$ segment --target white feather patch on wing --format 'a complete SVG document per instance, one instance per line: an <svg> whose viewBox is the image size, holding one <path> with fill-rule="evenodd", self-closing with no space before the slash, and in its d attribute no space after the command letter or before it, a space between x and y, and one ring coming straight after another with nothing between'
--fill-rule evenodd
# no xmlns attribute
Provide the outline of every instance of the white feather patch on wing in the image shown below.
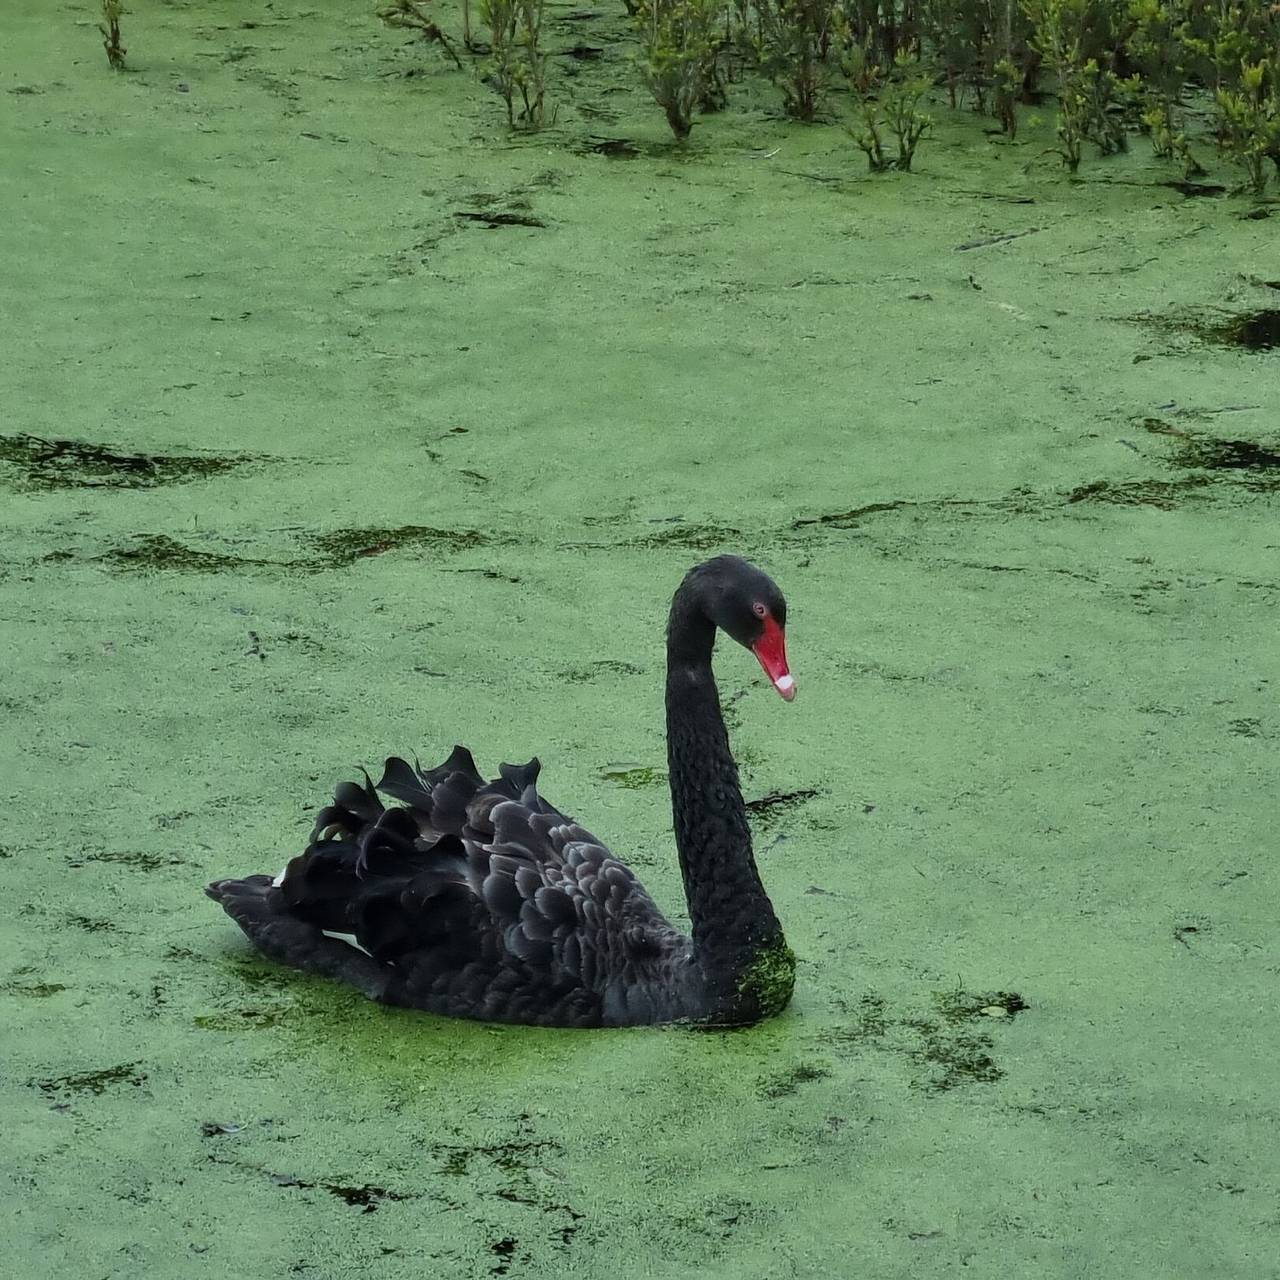
<svg viewBox="0 0 1280 1280"><path fill-rule="evenodd" d="M327 937L342 941L367 955L373 955L369 951L358 942L354 934L327 930L322 930L322 933Z"/></svg>
<svg viewBox="0 0 1280 1280"><path fill-rule="evenodd" d="M288 869L287 864L272 881L272 886L278 888L282 886Z"/></svg>

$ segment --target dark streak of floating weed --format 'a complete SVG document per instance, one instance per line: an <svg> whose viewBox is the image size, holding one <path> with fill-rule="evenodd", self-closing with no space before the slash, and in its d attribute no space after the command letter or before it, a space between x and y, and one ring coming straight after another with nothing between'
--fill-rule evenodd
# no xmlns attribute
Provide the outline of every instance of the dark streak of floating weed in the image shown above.
<svg viewBox="0 0 1280 1280"><path fill-rule="evenodd" d="M311 1189L319 1188L340 1199L350 1206L359 1208L363 1214L375 1212L383 1201L398 1202L415 1198L413 1194L393 1191L373 1184L349 1185L321 1181L317 1182L304 1181L291 1175L270 1174L271 1181L281 1188Z"/></svg>
<svg viewBox="0 0 1280 1280"><path fill-rule="evenodd" d="M165 866L176 866L187 865L184 859L173 855L150 854L136 851L102 851L86 855L82 861L122 865L131 869L150 873ZM80 861L74 859L70 865L80 865Z"/></svg>
<svg viewBox="0 0 1280 1280"><path fill-rule="evenodd" d="M600 772L601 778L627 789L639 789L663 784L667 777L665 771L651 767L636 767L636 768L612 770L606 769Z"/></svg>
<svg viewBox="0 0 1280 1280"><path fill-rule="evenodd" d="M1252 351L1268 351L1280 346L1280 309L1267 308L1258 311L1237 316L1223 324L1207 330L1207 337L1224 345L1233 345Z"/></svg>
<svg viewBox="0 0 1280 1280"><path fill-rule="evenodd" d="M627 662L608 660L601 660L578 667L563 668L558 673L560 679L575 683L590 683L602 674L635 675L643 675L643 668Z"/></svg>
<svg viewBox="0 0 1280 1280"><path fill-rule="evenodd" d="M812 1064L803 1063L774 1075L761 1082L760 1095L768 1099L775 1099L796 1094L801 1085L829 1077L832 1073L828 1067Z"/></svg>
<svg viewBox="0 0 1280 1280"><path fill-rule="evenodd" d="M20 483L31 489L94 488L148 488L203 479L258 460L250 455L205 456L191 455L167 455L120 452L103 445L64 439L48 439L26 434L0 436L0 461L19 471Z"/></svg>
<svg viewBox="0 0 1280 1280"><path fill-rule="evenodd" d="M290 1011L290 1006L270 1007L245 1007L214 1014L194 1016L192 1024L203 1030L227 1031L232 1032L260 1029L277 1025L287 1017Z"/></svg>
<svg viewBox="0 0 1280 1280"><path fill-rule="evenodd" d="M935 1026L923 1022L915 1025L924 1043L910 1055L934 1069L928 1079L916 1081L916 1086L935 1092L947 1092L965 1083L994 1083L1006 1074L996 1063L988 1051L994 1046L990 1036L976 1033L960 1034L940 1034Z"/></svg>
<svg viewBox="0 0 1280 1280"><path fill-rule="evenodd" d="M11 995L39 999L48 998L68 989L64 984L56 983L42 983L26 984L11 982L0 986L0 992Z"/></svg>
<svg viewBox="0 0 1280 1280"><path fill-rule="evenodd" d="M1263 473L1280 470L1280 453L1251 441L1196 437L1188 437L1181 443L1177 460L1184 467L1208 470ZM1267 477L1274 483L1280 483L1280 477Z"/></svg>
<svg viewBox="0 0 1280 1280"><path fill-rule="evenodd" d="M665 548L686 548L698 550L709 550L719 546L727 546L742 537L741 531L733 527L712 525L689 525L675 527L626 540L625 545L640 548L660 549Z"/></svg>
<svg viewBox="0 0 1280 1280"><path fill-rule="evenodd" d="M116 932L116 926L112 921L101 918L95 918L77 914L65 916L66 923L74 927L90 933L109 932Z"/></svg>
<svg viewBox="0 0 1280 1280"><path fill-rule="evenodd" d="M121 571L135 572L158 571L199 572L219 572L248 566L273 565L280 567L277 562L250 559L203 551L189 547L164 535L148 534L135 537L133 544L125 547L113 548L96 558Z"/></svg>
<svg viewBox="0 0 1280 1280"><path fill-rule="evenodd" d="M1135 321L1167 333L1185 333L1197 340L1211 345L1235 347L1254 352L1266 352L1280 347L1280 309L1264 308L1257 311L1231 314L1224 318L1209 319L1202 314L1189 314L1157 316L1148 314L1141 314L1131 317Z"/></svg>
<svg viewBox="0 0 1280 1280"><path fill-rule="evenodd" d="M34 1079L29 1082L47 1093L88 1093L100 1096L109 1085L128 1084L135 1087L141 1086L147 1079L146 1073L138 1070L140 1063L132 1062L95 1070L56 1077Z"/></svg>
<svg viewBox="0 0 1280 1280"><path fill-rule="evenodd" d="M788 813L819 794L816 789L800 789L789 792L772 792L744 803L748 813L760 829L769 830Z"/></svg>
<svg viewBox="0 0 1280 1280"><path fill-rule="evenodd" d="M423 526L407 525L393 528L344 529L325 534L312 535L311 541L330 564L337 566L349 565L360 559L407 547L427 547L451 553L492 544L495 538L475 530L445 530Z"/></svg>
<svg viewBox="0 0 1280 1280"><path fill-rule="evenodd" d="M1176 481L1148 480L1122 481L1099 480L1079 486L1066 494L1066 503L1096 502L1134 506L1148 506L1163 510L1173 510L1179 507L1185 498L1205 496L1199 492L1213 483L1210 476L1191 476Z"/></svg>
<svg viewBox="0 0 1280 1280"><path fill-rule="evenodd" d="M1006 1016L1011 1017L1028 1009L1029 1005L1019 993L1003 991L972 993L957 989L934 994L934 1002L944 1020L953 1024L969 1021L977 1018Z"/></svg>

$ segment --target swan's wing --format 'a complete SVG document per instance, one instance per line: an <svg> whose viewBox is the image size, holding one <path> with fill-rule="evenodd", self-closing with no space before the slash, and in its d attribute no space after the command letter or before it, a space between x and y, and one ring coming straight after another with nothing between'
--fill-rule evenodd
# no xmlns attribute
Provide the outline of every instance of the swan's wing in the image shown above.
<svg viewBox="0 0 1280 1280"><path fill-rule="evenodd" d="M378 784L343 783L317 819L310 848L290 864L280 888L292 912L324 929L348 935L378 959L401 967L443 1003L454 1000L477 1016L503 1017L521 1000L554 1000L585 991L600 999L609 985L633 984L683 950L686 941L667 921L630 869L613 857L601 842L537 794L538 761L500 767L500 778L485 782L466 749L458 746L444 764L428 772L391 757ZM403 806L384 807L378 792L402 801Z"/></svg>
<svg viewBox="0 0 1280 1280"><path fill-rule="evenodd" d="M557 812L533 812L522 802L508 802L494 809L495 832L483 887L484 898L495 919L506 923L508 948L534 964L552 962L592 988L632 970L684 942L630 869L588 831Z"/></svg>

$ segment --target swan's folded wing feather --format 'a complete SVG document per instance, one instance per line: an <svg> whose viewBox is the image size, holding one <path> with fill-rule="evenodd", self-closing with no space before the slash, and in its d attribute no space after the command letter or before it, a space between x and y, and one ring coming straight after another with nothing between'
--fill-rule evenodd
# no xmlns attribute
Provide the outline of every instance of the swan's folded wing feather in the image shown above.
<svg viewBox="0 0 1280 1280"><path fill-rule="evenodd" d="M558 989L566 983L593 991L598 980L642 966L681 939L630 870L616 859L596 837L544 800L536 791L540 762L501 766L499 778L484 782L465 748L455 747L448 760L430 771L390 756L378 785L340 784L333 804L320 812L310 850L290 865L283 888L291 907L323 928L352 932L361 946L386 963L457 969L478 964L495 981L510 968ZM384 809L379 792L401 803Z"/></svg>

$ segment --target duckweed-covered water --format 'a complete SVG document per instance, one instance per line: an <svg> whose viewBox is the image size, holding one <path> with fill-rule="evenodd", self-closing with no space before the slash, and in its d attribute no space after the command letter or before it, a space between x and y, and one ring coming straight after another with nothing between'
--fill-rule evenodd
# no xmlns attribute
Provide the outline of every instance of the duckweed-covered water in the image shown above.
<svg viewBox="0 0 1280 1280"><path fill-rule="evenodd" d="M487 88L340 0L139 4L124 22L131 73L108 73L90 7L10 0L0 76L3 162L0 576L6 820L0 833L5 1272L102 1280L214 1276L387 1280L415 1277L1275 1277L1280 1247L1275 820L1280 356L1212 336L1277 304L1276 222L1241 197L1184 195L1145 152L1059 173L1046 119L1009 144L944 111L912 174L873 180L841 128L787 124L764 88L698 125L685 157L627 68L618 15L552 6L554 129L512 140ZM211 876L274 870L297 849L333 782L393 751L439 759L464 739L484 765L541 755L545 791L630 859L673 913L681 907L665 794L661 629L670 592L689 563L721 549L757 557L788 593L796 704L773 697L748 654L723 650L717 663L766 879L801 965L792 1010L753 1031L564 1033L460 1024L385 1008L258 961L199 888Z"/></svg>

